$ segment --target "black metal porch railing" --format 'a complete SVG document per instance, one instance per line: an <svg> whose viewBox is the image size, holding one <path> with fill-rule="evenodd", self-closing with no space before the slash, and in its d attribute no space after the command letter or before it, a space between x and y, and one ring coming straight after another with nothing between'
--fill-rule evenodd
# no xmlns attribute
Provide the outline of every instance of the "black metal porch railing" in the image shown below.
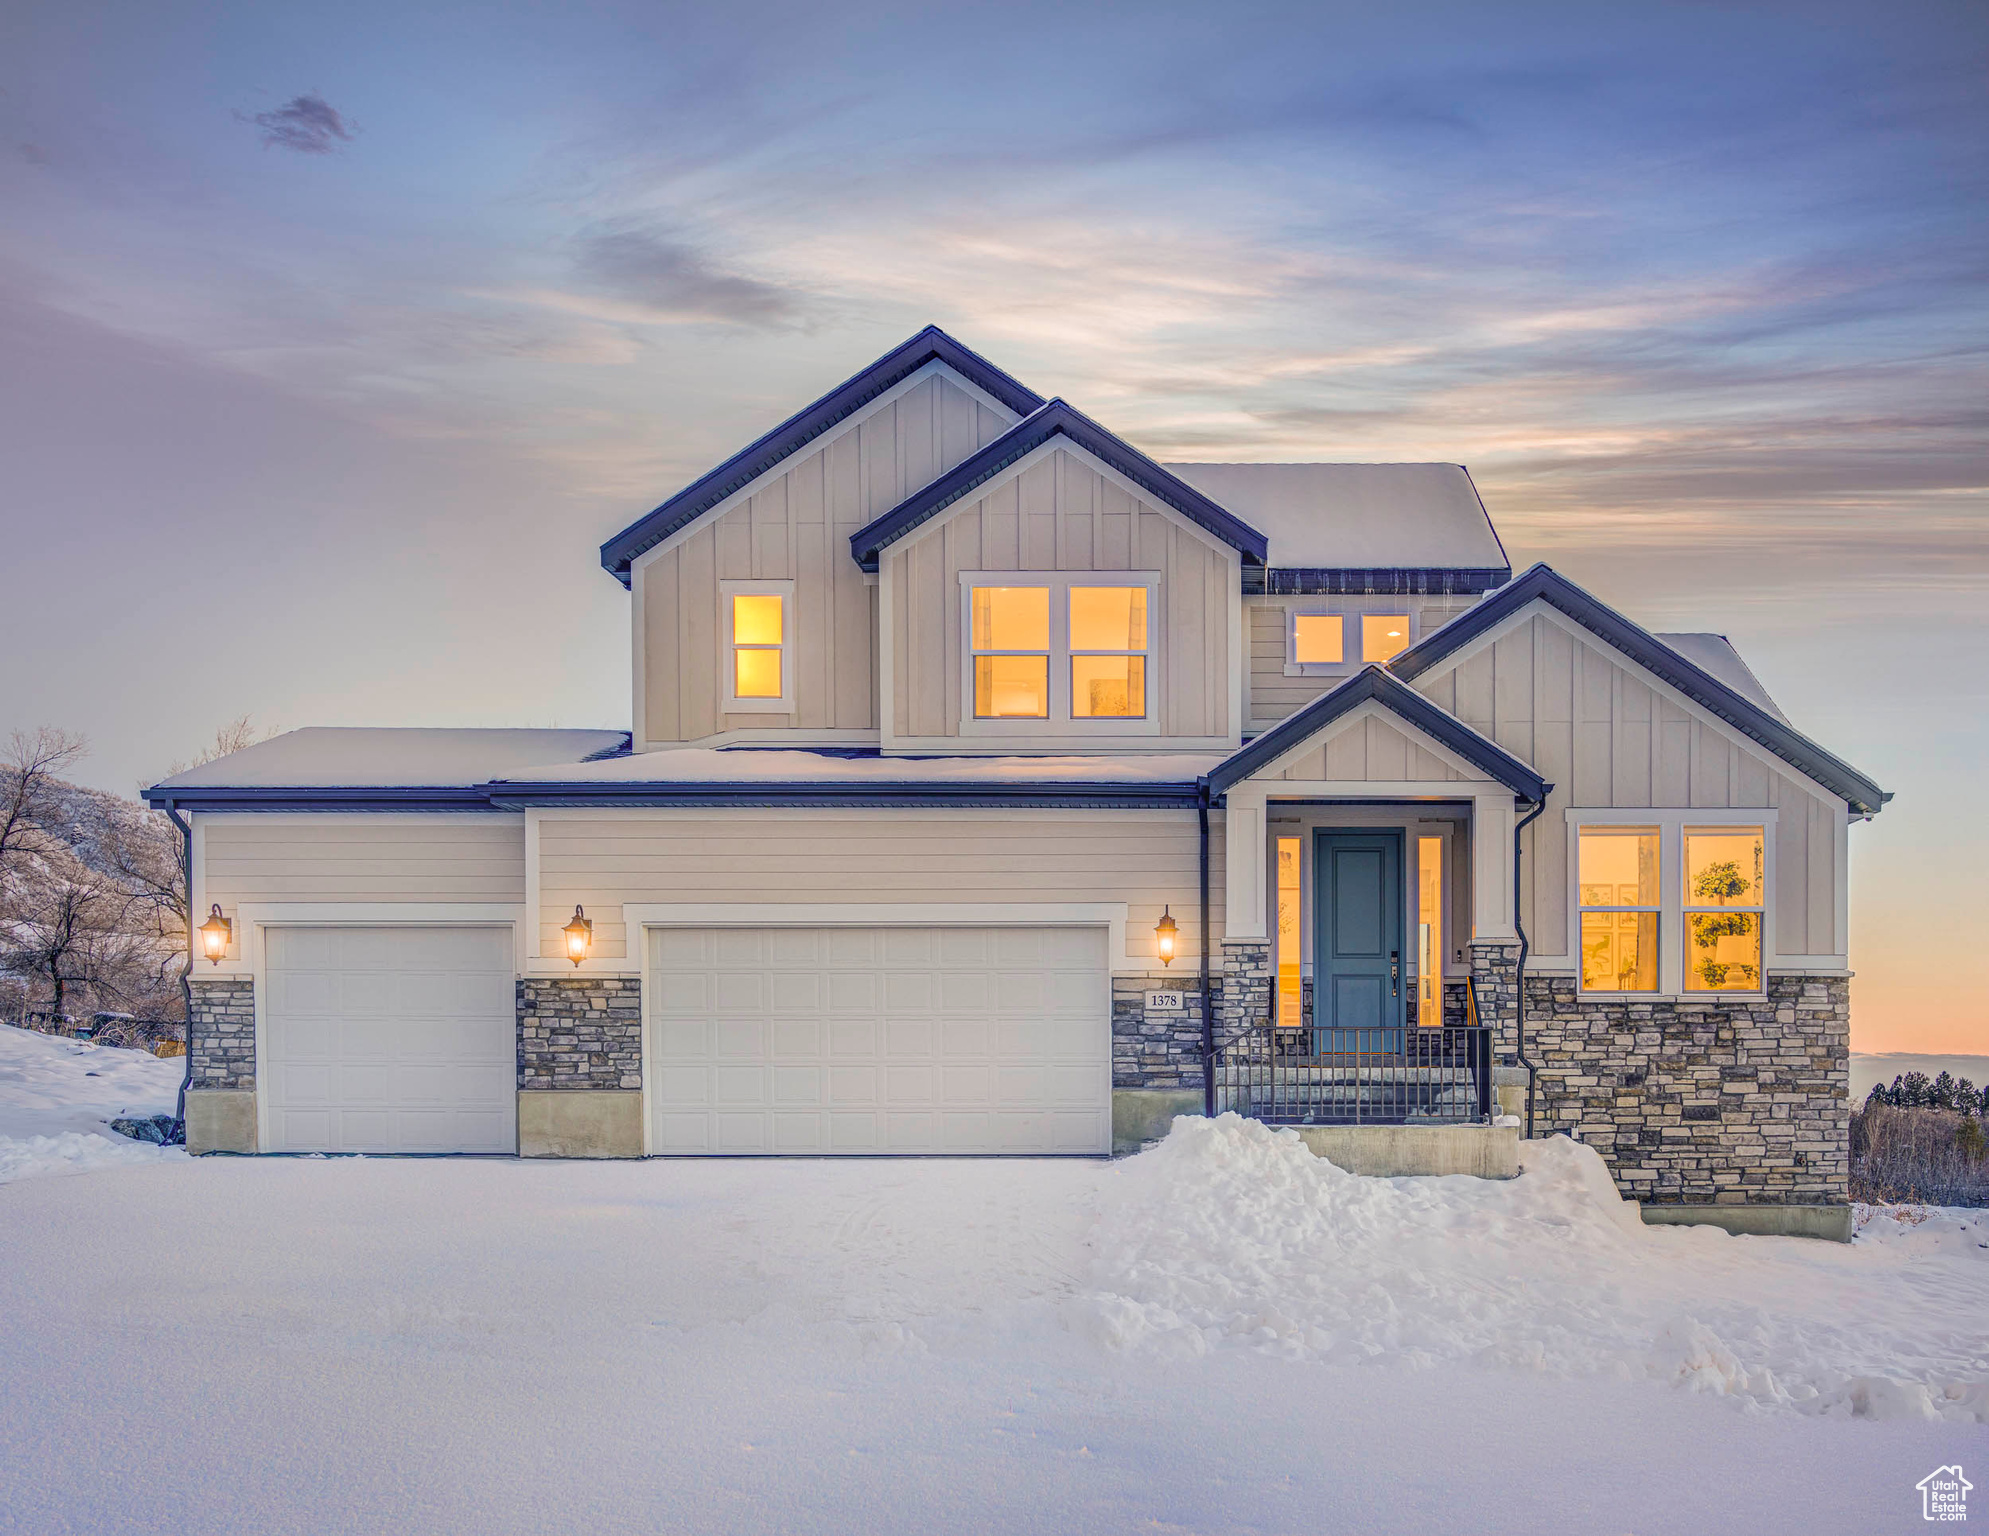
<svg viewBox="0 0 1989 1536"><path fill-rule="evenodd" d="M1426 1027L1413 1025L1359 1029L1281 1027L1265 1021L1218 1040L1212 1065L1215 1108L1276 1125L1377 1125L1486 1123L1493 1113L1490 1029L1477 1025Z"/></svg>

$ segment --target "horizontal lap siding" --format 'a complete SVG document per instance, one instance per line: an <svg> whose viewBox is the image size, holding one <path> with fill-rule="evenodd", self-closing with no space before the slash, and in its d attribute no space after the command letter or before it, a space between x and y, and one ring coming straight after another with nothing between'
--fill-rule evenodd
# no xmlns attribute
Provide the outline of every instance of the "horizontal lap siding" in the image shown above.
<svg viewBox="0 0 1989 1536"><path fill-rule="evenodd" d="M1836 930L1835 868L1836 808L1793 776L1777 770L1733 733L1683 709L1605 647L1537 614L1500 632L1493 643L1415 681L1418 690L1530 764L1556 787L1547 813L1530 827L1522 871L1522 915L1537 954L1569 954L1569 837L1564 808L1776 809L1774 947L1780 955L1842 955L1846 937Z"/></svg>
<svg viewBox="0 0 1989 1536"><path fill-rule="evenodd" d="M926 738L958 735L962 713L963 639L961 571L1159 571L1159 612L1151 615L1150 694L1160 712L1161 736L1220 737L1229 732L1231 562L1176 518L1131 495L1072 453L1059 452L1047 455L982 498L951 513L928 532L908 540L886 562L884 579L893 583L896 734Z"/></svg>
<svg viewBox="0 0 1989 1536"><path fill-rule="evenodd" d="M620 910L623 903L850 903L1123 902L1129 906L1129 948L1151 953L1153 926L1167 905L1180 925L1184 951L1193 952L1199 902L1197 825L1191 813L1050 811L993 816L967 812L766 810L657 812L642 816L562 819L550 813L540 823L542 953L558 953L557 930L581 903L595 922L596 955L611 960L629 955ZM1220 828L1212 829L1212 867L1222 870ZM1219 934L1222 881L1214 880L1212 915Z"/></svg>
<svg viewBox="0 0 1989 1536"><path fill-rule="evenodd" d="M522 815L497 814L409 816L388 821L356 820L331 813L307 823L253 817L201 818L206 899L230 909L238 902L518 902L524 900L524 832Z"/></svg>
<svg viewBox="0 0 1989 1536"><path fill-rule="evenodd" d="M1424 637L1476 603L1473 597L1427 598L1414 594L1390 604L1389 598L1351 594L1322 596L1316 599L1254 602L1246 606L1249 683L1248 731L1253 734L1266 730L1346 679L1344 675L1286 676L1289 614L1296 609L1339 612L1348 618L1345 634L1349 657L1359 656L1358 613L1402 612L1404 603L1415 618L1415 635Z"/></svg>
<svg viewBox="0 0 1989 1536"><path fill-rule="evenodd" d="M770 478L753 495L642 565L639 577L643 612L645 740L654 743L690 741L739 729L874 730L878 725L875 590L850 556L849 535L999 435L1005 420L946 379L934 375ZM794 580L794 712L793 716L720 712L721 580Z"/></svg>

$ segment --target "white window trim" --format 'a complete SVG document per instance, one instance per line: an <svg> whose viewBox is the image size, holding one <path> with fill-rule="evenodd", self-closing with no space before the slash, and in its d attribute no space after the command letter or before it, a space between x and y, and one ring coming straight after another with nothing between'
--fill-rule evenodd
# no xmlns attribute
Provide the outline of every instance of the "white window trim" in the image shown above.
<svg viewBox="0 0 1989 1536"><path fill-rule="evenodd" d="M1567 887L1569 948L1577 990L1582 997L1605 1001L1644 1002L1712 1002L1724 999L1758 999L1764 996L1770 969L1780 968L1775 950L1776 906L1775 830L1776 809L1674 809L1618 808L1569 808L1564 814L1568 826ZM1651 992L1600 991L1583 988L1580 931L1579 832L1582 827L1655 827L1660 833L1659 965L1658 990ZM1685 908L1683 897L1683 838L1686 827L1761 826L1763 834L1762 987L1757 989L1686 990L1684 986Z"/></svg>
<svg viewBox="0 0 1989 1536"><path fill-rule="evenodd" d="M1421 635L1420 595L1389 595L1370 598L1357 595L1302 600L1284 605L1286 651L1285 676L1350 676L1367 664L1361 659L1362 648L1361 621L1364 616L1390 614L1405 616L1408 626L1406 648L1414 645ZM1337 663L1300 663L1296 658L1296 619L1301 616L1332 616L1342 619L1342 660Z"/></svg>
<svg viewBox="0 0 1989 1536"><path fill-rule="evenodd" d="M794 580L722 580L719 584L719 631L721 639L719 653L721 713L733 714L792 714L795 710L796 657L794 644L795 626ZM740 595L776 595L782 598L781 664L783 691L779 698L741 698L735 693L733 597Z"/></svg>
<svg viewBox="0 0 1989 1536"><path fill-rule="evenodd" d="M960 576L960 727L963 735L1043 738L1118 739L1159 735L1163 698L1157 639L1163 630L1158 571L961 571ZM1102 717L1071 718L1070 707L1069 589L1073 586L1143 586L1147 593L1147 644L1144 651L1111 654L1143 654L1146 660L1146 713L1138 718ZM972 632L972 589L976 586L1046 586L1050 592L1049 708L1047 717L979 718L974 713L974 652Z"/></svg>

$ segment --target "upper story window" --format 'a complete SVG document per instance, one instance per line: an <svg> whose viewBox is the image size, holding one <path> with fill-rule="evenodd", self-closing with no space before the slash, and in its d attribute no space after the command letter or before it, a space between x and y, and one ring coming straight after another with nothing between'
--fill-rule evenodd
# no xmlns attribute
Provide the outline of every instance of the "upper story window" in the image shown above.
<svg viewBox="0 0 1989 1536"><path fill-rule="evenodd" d="M1287 672L1349 672L1367 663L1386 663L1410 645L1414 637L1413 616L1408 612L1365 611L1359 598L1347 600L1334 611L1319 609L1291 611L1288 626Z"/></svg>
<svg viewBox="0 0 1989 1536"><path fill-rule="evenodd" d="M1050 733L1102 729L1093 722L1145 722L1151 718L1150 618L1157 591L1157 578L1143 573L1011 574L963 574L967 615L969 721L1040 721Z"/></svg>
<svg viewBox="0 0 1989 1536"><path fill-rule="evenodd" d="M1576 883L1581 984L1584 991L1655 994L1663 990L1690 992L1757 992L1762 990L1767 878L1765 826L1754 824L1694 825L1688 813L1662 813L1663 825L1581 825L1577 828Z"/></svg>
<svg viewBox="0 0 1989 1536"><path fill-rule="evenodd" d="M725 581L720 583L722 643L721 652L723 707L727 712L791 712L793 708L793 581Z"/></svg>

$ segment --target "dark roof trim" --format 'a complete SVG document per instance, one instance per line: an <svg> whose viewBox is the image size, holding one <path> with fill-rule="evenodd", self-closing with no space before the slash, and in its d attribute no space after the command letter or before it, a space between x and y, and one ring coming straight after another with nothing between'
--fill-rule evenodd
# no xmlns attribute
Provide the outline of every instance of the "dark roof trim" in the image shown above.
<svg viewBox="0 0 1989 1536"><path fill-rule="evenodd" d="M983 783L951 782L892 784L856 781L809 783L682 782L676 783L508 782L489 786L493 803L506 808L555 806L782 807L980 808L1025 807L1128 809L1195 808L1198 792L1195 783Z"/></svg>
<svg viewBox="0 0 1989 1536"><path fill-rule="evenodd" d="M1510 567L1484 568L1266 568L1261 574L1261 585L1254 590L1264 595L1324 594L1478 594L1498 588L1512 579Z"/></svg>
<svg viewBox="0 0 1989 1536"><path fill-rule="evenodd" d="M1867 776L1743 696L1545 564L1538 564L1391 660L1390 670L1407 681L1418 677L1537 598L1544 601L1818 783L1843 797L1853 814L1875 815L1892 796Z"/></svg>
<svg viewBox="0 0 1989 1536"><path fill-rule="evenodd" d="M155 810L169 807L202 812L304 810L381 811L488 811L497 809L483 786L364 786L234 787L220 786L178 787L155 786L143 792L147 805Z"/></svg>
<svg viewBox="0 0 1989 1536"><path fill-rule="evenodd" d="M1265 768L1339 718L1370 699L1412 725L1529 802L1542 802L1552 787L1528 765L1377 666L1370 665L1264 733L1219 765L1207 778L1212 792L1219 793Z"/></svg>
<svg viewBox="0 0 1989 1536"><path fill-rule="evenodd" d="M661 504L601 546L601 563L627 587L633 560L708 511L878 396L933 360L942 362L1018 415L1026 417L1044 404L1043 398L933 325L927 327Z"/></svg>
<svg viewBox="0 0 1989 1536"><path fill-rule="evenodd" d="M1060 434L1245 556L1245 564L1262 565L1269 551L1266 537L1062 400L1055 398L968 459L850 537L852 553L863 570L875 572L880 551L982 485L1054 437Z"/></svg>

